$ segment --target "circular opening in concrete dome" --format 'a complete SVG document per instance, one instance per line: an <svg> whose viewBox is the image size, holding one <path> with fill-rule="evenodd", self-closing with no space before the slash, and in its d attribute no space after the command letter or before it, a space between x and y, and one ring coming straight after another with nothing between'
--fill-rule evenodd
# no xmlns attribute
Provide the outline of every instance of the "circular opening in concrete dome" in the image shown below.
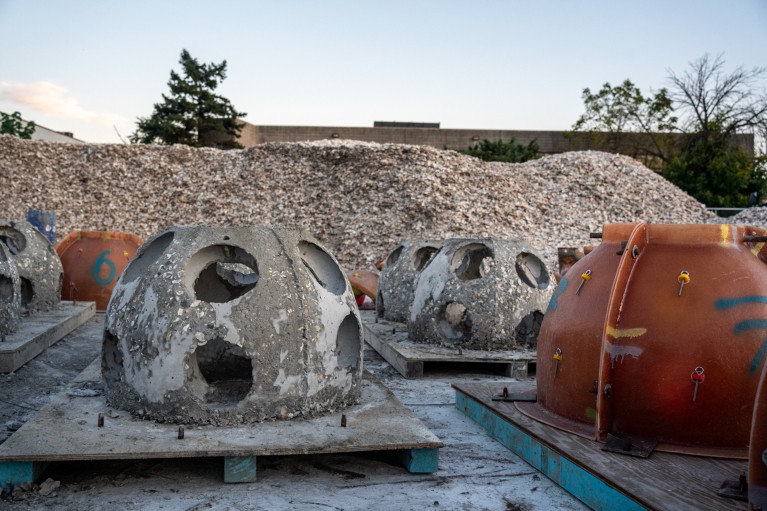
<svg viewBox="0 0 767 511"><path fill-rule="evenodd" d="M123 369L123 359L122 354L118 347L118 338L108 330L105 330L103 340L103 351L101 367L102 367L102 375L105 380L108 388L116 385L120 382Z"/></svg>
<svg viewBox="0 0 767 511"><path fill-rule="evenodd" d="M521 280L526 284L531 287L539 289L545 289L549 284L549 274L544 264L539 258L532 254L524 252L522 252L517 255L515 264L517 273Z"/></svg>
<svg viewBox="0 0 767 511"><path fill-rule="evenodd" d="M8 226L0 226L0 241L6 245L10 251L12 255L17 255L25 250L27 243L26 238L20 231Z"/></svg>
<svg viewBox="0 0 767 511"><path fill-rule="evenodd" d="M0 300L5 302L9 302L13 299L14 295L14 287L12 279L9 277L4 275L0 275Z"/></svg>
<svg viewBox="0 0 767 511"><path fill-rule="evenodd" d="M423 247L417 250L414 256L414 267L416 271L422 271L425 266L431 261L434 256L439 250L435 247L428 246L430 247Z"/></svg>
<svg viewBox="0 0 767 511"><path fill-rule="evenodd" d="M471 314L464 305L458 302L448 302L439 314L439 322L440 328L444 336L451 340L460 340L470 333L472 328L472 323Z"/></svg>
<svg viewBox="0 0 767 511"><path fill-rule="evenodd" d="M236 404L247 396L253 384L253 368L251 360L241 347L227 342L219 338L215 338L196 348L194 355L200 373L208 385L208 390L205 396L207 402L227 405Z"/></svg>
<svg viewBox="0 0 767 511"><path fill-rule="evenodd" d="M310 273L319 284L327 290L336 295L342 295L346 290L346 280L340 268L330 255L317 245L313 243L305 241L300 241L298 246L304 266L308 269Z"/></svg>
<svg viewBox="0 0 767 511"><path fill-rule="evenodd" d="M404 247L400 245L391 252L387 258L386 263L385 261L385 266L390 266L395 264L399 258L402 252Z"/></svg>
<svg viewBox="0 0 767 511"><path fill-rule="evenodd" d="M224 303L240 298L255 287L259 279L258 267L255 258L242 248L228 245L213 245L200 250L190 258L185 267L185 283L191 290L196 299L212 303Z"/></svg>
<svg viewBox="0 0 767 511"><path fill-rule="evenodd" d="M6 262L8 259L6 255L6 251L1 246L0 249L0 262Z"/></svg>
<svg viewBox="0 0 767 511"><path fill-rule="evenodd" d="M335 352L340 366L346 368L357 368L359 363L361 342L360 333L360 326L358 320L353 314L349 314L343 321L339 328L336 340L336 347Z"/></svg>
<svg viewBox="0 0 767 511"><path fill-rule="evenodd" d="M31 281L26 278L22 277L20 279L21 304L24 308L33 301L34 297L34 290Z"/></svg>
<svg viewBox="0 0 767 511"><path fill-rule="evenodd" d="M380 318L384 317L385 311L385 305L383 295L380 289L377 293L376 304L376 308L377 316Z"/></svg>
<svg viewBox="0 0 767 511"><path fill-rule="evenodd" d="M156 238L152 241L141 246L138 251L137 255L129 262L123 273L122 278L124 283L128 283L133 281L146 271L146 269L159 259L174 239L174 231L169 231Z"/></svg>
<svg viewBox="0 0 767 511"><path fill-rule="evenodd" d="M482 278L490 272L492 268L494 254L491 248L483 244L473 243L460 248L454 255L451 263L451 267L455 273L458 279L464 281L478 279Z"/></svg>

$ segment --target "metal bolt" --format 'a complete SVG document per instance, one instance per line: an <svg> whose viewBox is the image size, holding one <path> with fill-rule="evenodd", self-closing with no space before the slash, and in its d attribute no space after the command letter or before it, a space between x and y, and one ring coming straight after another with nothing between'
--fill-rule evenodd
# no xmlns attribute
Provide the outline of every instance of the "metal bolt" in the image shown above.
<svg viewBox="0 0 767 511"><path fill-rule="evenodd" d="M604 387L604 397L607 398L608 398L612 396L612 387L610 384L606 384Z"/></svg>
<svg viewBox="0 0 767 511"><path fill-rule="evenodd" d="M178 431L178 439L184 439L185 431L183 426L179 426Z"/></svg>
<svg viewBox="0 0 767 511"><path fill-rule="evenodd" d="M393 335L396 334L396 327L392 329L392 333Z"/></svg>
<svg viewBox="0 0 767 511"><path fill-rule="evenodd" d="M632 258L636 258L639 256L640 252L640 250L638 246L636 245L634 245L632 249Z"/></svg>
<svg viewBox="0 0 767 511"><path fill-rule="evenodd" d="M508 388L506 387L504 387L502 392L503 398L508 398Z"/></svg>
<svg viewBox="0 0 767 511"><path fill-rule="evenodd" d="M345 414L342 414L341 419L341 427L346 427L347 425L347 418Z"/></svg>
<svg viewBox="0 0 767 511"><path fill-rule="evenodd" d="M99 427L103 427L104 425L104 415L103 413L99 413L98 416L97 426Z"/></svg>

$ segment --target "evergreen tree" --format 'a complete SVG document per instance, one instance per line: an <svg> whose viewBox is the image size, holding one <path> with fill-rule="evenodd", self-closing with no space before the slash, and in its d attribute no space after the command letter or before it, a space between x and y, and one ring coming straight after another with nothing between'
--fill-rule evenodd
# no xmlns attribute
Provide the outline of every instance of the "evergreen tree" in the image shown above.
<svg viewBox="0 0 767 511"><path fill-rule="evenodd" d="M184 49L179 61L182 67L182 76L171 69L169 84L170 95L162 94L163 101L154 105L154 110L151 116L138 118L137 129L130 137L131 143L184 144L199 147L242 148L235 140L242 128L237 118L245 117L245 113L237 111L228 99L215 93L216 89L226 77L226 60L220 63L201 64Z"/></svg>
<svg viewBox="0 0 767 511"><path fill-rule="evenodd" d="M24 139L31 139L32 135L36 131L36 126L34 122L24 122L20 113L17 111L11 114L0 112L0 134L9 134Z"/></svg>
<svg viewBox="0 0 767 511"><path fill-rule="evenodd" d="M508 142L503 142L502 140L492 141L486 139L481 141L465 150L459 150L458 152L481 159L485 161L492 161L514 163L524 162L538 157L539 147L536 140L531 141L527 146L516 142L513 138Z"/></svg>

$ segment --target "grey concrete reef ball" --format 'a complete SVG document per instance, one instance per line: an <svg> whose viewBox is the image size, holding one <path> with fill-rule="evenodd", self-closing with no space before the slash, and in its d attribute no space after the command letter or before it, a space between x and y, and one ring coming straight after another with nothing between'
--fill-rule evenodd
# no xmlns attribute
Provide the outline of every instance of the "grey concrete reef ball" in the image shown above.
<svg viewBox="0 0 767 511"><path fill-rule="evenodd" d="M20 318L21 306L20 277L17 268L11 257L9 249L4 243L0 242L0 341L4 340L6 336L14 331L18 328Z"/></svg>
<svg viewBox="0 0 767 511"><path fill-rule="evenodd" d="M429 240L404 240L389 254L386 260L378 282L376 305L377 315L389 321L407 323L417 280L420 273L442 246L443 241Z"/></svg>
<svg viewBox="0 0 767 511"><path fill-rule="evenodd" d="M442 248L421 271L416 285L408 323L408 338L414 342L441 344L458 348L484 350L504 350L535 347L543 315L554 288L550 274L544 263L526 241L519 240L481 239L451 239L445 241Z"/></svg>
<svg viewBox="0 0 767 511"><path fill-rule="evenodd" d="M109 404L160 422L190 423L223 425L319 415L354 403L359 396L362 372L361 324L352 291L336 260L307 232L284 228L248 227L224 228L183 226L173 227L146 240L120 277L108 306L102 354L102 374Z"/></svg>
<svg viewBox="0 0 767 511"><path fill-rule="evenodd" d="M61 299L61 291L63 280L63 268L57 253L47 238L36 229L30 222L23 221L0 220L0 240L9 250L11 257L18 268L21 290L21 307L27 312L31 313L46 312L54 310L59 306Z"/></svg>

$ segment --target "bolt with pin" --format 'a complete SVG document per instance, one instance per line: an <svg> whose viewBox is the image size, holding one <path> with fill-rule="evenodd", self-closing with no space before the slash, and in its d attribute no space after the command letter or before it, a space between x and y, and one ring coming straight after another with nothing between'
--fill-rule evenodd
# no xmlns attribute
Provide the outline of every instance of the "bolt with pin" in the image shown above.
<svg viewBox="0 0 767 511"><path fill-rule="evenodd" d="M589 269L581 275L582 280L578 287L576 291L576 295L580 295L579 294L585 282L587 282L591 277L592 271L593 270Z"/></svg>
<svg viewBox="0 0 767 511"><path fill-rule="evenodd" d="M690 282L690 279L689 272L685 270L681 271L678 277L678 281L680 284L678 295L679 296L681 296L682 292L684 286Z"/></svg>
<svg viewBox="0 0 767 511"><path fill-rule="evenodd" d="M559 364L562 359L562 352L561 348L557 348L553 357L555 361L555 374L554 376L556 377L558 372L558 368Z"/></svg>
<svg viewBox="0 0 767 511"><path fill-rule="evenodd" d="M694 383L693 402L696 401L697 393L699 384L701 384L705 381L704 368L698 365L691 374L691 379Z"/></svg>

